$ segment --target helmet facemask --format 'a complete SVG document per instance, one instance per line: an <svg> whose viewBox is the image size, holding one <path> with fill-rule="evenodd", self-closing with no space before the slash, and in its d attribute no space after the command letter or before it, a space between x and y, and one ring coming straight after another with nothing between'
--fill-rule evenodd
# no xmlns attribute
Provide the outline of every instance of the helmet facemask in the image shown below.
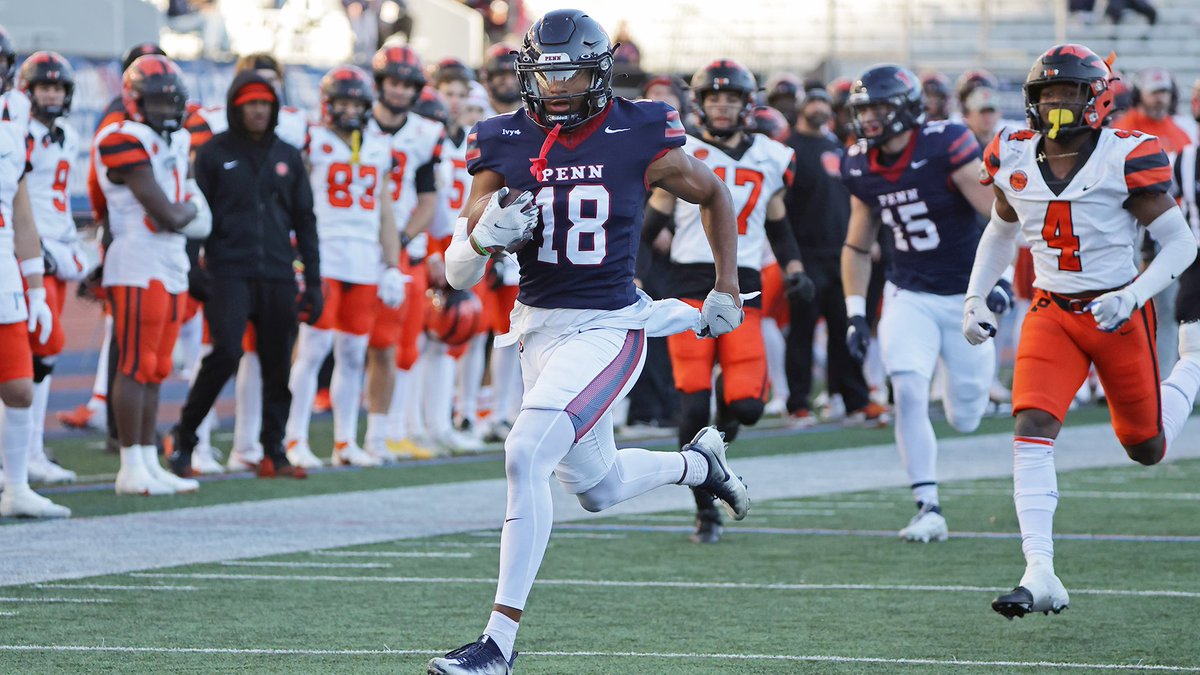
<svg viewBox="0 0 1200 675"><path fill-rule="evenodd" d="M139 100L138 106L144 119L144 123L152 129L161 134L169 134L182 128L186 110L186 95L179 92L147 93Z"/></svg>
<svg viewBox="0 0 1200 675"><path fill-rule="evenodd" d="M1025 85L1026 111L1030 126L1045 135L1048 139L1062 142L1092 130L1088 116L1096 114L1094 107L1095 100L1094 83L1083 81L1068 81L1061 80L1053 82L1031 83ZM1067 98L1047 104L1041 103L1041 96L1046 86L1065 85L1074 85L1076 93L1073 98Z"/></svg>
<svg viewBox="0 0 1200 675"><path fill-rule="evenodd" d="M580 126L601 112L611 100L612 93L610 84L613 61L611 54L605 53L597 60L584 63L569 61L566 54L540 54L538 62L518 62L516 67L521 93L527 112L532 120L544 127L561 126L563 130L569 131ZM561 106L564 101L569 106Z"/></svg>
<svg viewBox="0 0 1200 675"><path fill-rule="evenodd" d="M751 116L753 112L752 97L753 92L749 92L732 89L713 88L696 91L698 101L699 117L706 131L714 138L722 141L731 137L740 132L748 129ZM728 128L715 127L705 108L705 99L721 91L739 94L741 98L741 107L738 111L734 123Z"/></svg>
<svg viewBox="0 0 1200 675"><path fill-rule="evenodd" d="M852 95L848 104L852 127L856 137L866 142L868 146L875 147L881 146L905 131L921 124L924 120L925 115L923 107L919 115L915 116L910 113L903 113L905 101L892 99L886 101L858 100ZM862 120L862 115L873 107L886 108L887 112L882 117L871 120ZM866 132L876 125L881 129L878 134L870 135Z"/></svg>

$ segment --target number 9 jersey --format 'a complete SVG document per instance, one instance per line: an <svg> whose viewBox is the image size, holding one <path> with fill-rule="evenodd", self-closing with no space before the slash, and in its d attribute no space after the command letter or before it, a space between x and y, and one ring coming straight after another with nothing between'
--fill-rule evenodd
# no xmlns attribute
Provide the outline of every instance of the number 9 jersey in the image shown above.
<svg viewBox="0 0 1200 675"><path fill-rule="evenodd" d="M1066 294L1105 290L1125 285L1138 274L1135 255L1138 238L1138 222L1124 206L1133 195L1170 191L1172 168L1156 137L1140 132L1101 128L1088 156L1081 157L1077 170L1064 181L1056 181L1043 162L1038 162L1040 134L1029 130L998 134L985 149L983 183L997 185L1018 215L1024 237L1030 244L1036 276L1033 286L1050 292Z"/></svg>
<svg viewBox="0 0 1200 675"><path fill-rule="evenodd" d="M842 177L850 193L866 204L894 235L895 254L885 273L888 281L903 289L939 295L958 295L966 292L975 253L983 228L975 210L954 185L951 174L980 157L979 143L966 125L938 121L914 128L910 142L891 163L884 163L879 148L869 148L864 141L851 147L842 162Z"/></svg>

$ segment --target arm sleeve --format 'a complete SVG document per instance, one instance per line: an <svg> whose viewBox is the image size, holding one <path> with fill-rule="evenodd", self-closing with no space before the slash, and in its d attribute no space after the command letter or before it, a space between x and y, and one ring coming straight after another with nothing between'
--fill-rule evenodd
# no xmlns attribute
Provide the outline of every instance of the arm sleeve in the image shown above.
<svg viewBox="0 0 1200 675"><path fill-rule="evenodd" d="M981 237L977 248L966 295L986 298L988 294L1014 259L1017 245L1016 236L1020 227L1019 222L1010 222L1000 218L993 205L992 216Z"/></svg>
<svg viewBox="0 0 1200 675"><path fill-rule="evenodd" d="M483 277L489 256L480 255L471 243L467 231L469 219L461 217L456 222L454 233L451 242L444 255L446 276L448 284L456 289L467 289L478 283Z"/></svg>
<svg viewBox="0 0 1200 675"><path fill-rule="evenodd" d="M437 189L436 185L435 168L437 160L435 156L435 158L419 167L415 174L415 189L418 194L433 192Z"/></svg>
<svg viewBox="0 0 1200 675"><path fill-rule="evenodd" d="M967 127L954 126L953 129L962 131L953 135L947 147L947 154L950 171L953 171L981 157L979 144L973 132Z"/></svg>
<svg viewBox="0 0 1200 675"><path fill-rule="evenodd" d="M793 260L800 260L800 251L788 219L786 215L778 220L767 220L765 224L766 233L773 253L782 266Z"/></svg>
<svg viewBox="0 0 1200 675"><path fill-rule="evenodd" d="M307 283L320 283L320 266L318 240L314 207L314 200L307 172L304 169L303 161L298 151L292 155L291 163L293 167L292 174L294 178L291 221L296 240L296 247L305 268L304 275Z"/></svg>
<svg viewBox="0 0 1200 675"><path fill-rule="evenodd" d="M1142 306L1151 298L1160 292L1189 267L1197 256L1197 245L1180 208L1170 208L1147 226L1147 230L1161 246L1159 253L1144 271L1128 288L1135 295L1138 306Z"/></svg>
<svg viewBox="0 0 1200 675"><path fill-rule="evenodd" d="M1125 157L1124 172L1126 186L1131 197L1139 194L1170 193L1172 178L1171 165L1157 138L1152 136L1148 136Z"/></svg>

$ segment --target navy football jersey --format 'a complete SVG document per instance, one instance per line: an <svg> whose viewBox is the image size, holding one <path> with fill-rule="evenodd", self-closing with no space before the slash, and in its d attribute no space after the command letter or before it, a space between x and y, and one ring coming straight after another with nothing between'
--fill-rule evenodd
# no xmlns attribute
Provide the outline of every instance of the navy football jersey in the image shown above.
<svg viewBox="0 0 1200 675"><path fill-rule="evenodd" d="M634 268L648 188L645 175L649 165L672 148L684 146L686 136L677 112L664 103L615 98L605 111L572 133L561 134L547 149L548 132L530 120L523 109L479 122L468 136L467 169L473 175L484 169L500 173L511 190L533 192L541 214L532 240L518 252L520 275L518 301L531 307L616 310L635 303Z"/></svg>
<svg viewBox="0 0 1200 675"><path fill-rule="evenodd" d="M893 164L884 167L879 161L879 150L861 143L852 147L842 161L842 178L851 193L870 207L883 224L891 228L895 245L894 255L885 272L887 280L906 290L942 295L962 294L966 291L977 246L983 230L978 214L952 181L951 174L966 164L979 159L981 154L978 142L968 127L957 123L940 122L927 124L915 129L910 142Z"/></svg>

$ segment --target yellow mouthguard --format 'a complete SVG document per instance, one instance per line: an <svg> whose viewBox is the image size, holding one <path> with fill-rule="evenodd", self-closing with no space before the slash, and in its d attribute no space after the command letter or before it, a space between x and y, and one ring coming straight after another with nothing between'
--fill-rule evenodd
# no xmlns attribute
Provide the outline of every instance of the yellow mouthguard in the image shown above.
<svg viewBox="0 0 1200 675"><path fill-rule="evenodd" d="M1046 134L1047 138L1054 140L1056 138L1061 127L1073 123L1075 119L1073 112L1068 109L1053 109L1048 112L1047 117L1052 125L1051 129Z"/></svg>

